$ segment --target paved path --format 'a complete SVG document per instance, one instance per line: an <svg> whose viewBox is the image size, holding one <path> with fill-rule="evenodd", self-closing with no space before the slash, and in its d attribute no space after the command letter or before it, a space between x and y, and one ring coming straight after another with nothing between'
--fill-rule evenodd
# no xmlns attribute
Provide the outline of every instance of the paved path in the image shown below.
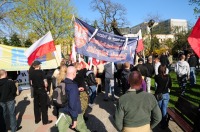
<svg viewBox="0 0 200 132"><path fill-rule="evenodd" d="M20 95L16 97L16 110L18 122L22 127L22 129L18 132L56 132L53 126L55 126L54 125L56 121L56 117L52 114L53 108L49 109L48 113L50 121L51 120L53 120L53 123L46 125L42 125L42 122L38 123L40 124L35 124L34 121L33 105L33 101L30 97L30 90L23 90ZM102 93L97 96L96 100L96 104L93 108L93 109L88 108L87 113L88 118L89 118L87 122L86 122L88 127L91 131L104 132L117 132L113 124L113 120L112 116L114 113L115 107L114 103L110 100L111 101L105 102L103 100L103 93ZM152 131L159 132L182 132L182 131L173 121L169 121L169 129L165 130L161 130L158 128ZM69 132L73 132L73 130L69 130Z"/></svg>

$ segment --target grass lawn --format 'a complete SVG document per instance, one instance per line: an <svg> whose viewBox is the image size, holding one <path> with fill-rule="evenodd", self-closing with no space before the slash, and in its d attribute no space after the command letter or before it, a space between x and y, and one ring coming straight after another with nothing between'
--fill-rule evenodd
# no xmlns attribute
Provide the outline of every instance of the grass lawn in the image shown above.
<svg viewBox="0 0 200 132"><path fill-rule="evenodd" d="M193 87L190 87L189 85L189 81L188 80L188 84L186 89L186 92L184 97L191 102L197 106L199 105L200 101L200 75L199 71L196 71L197 77L196 75L197 80L197 84ZM174 107L175 103L178 99L179 95L180 97L181 91L177 82L177 80L175 72L170 72L170 75L172 79L172 87L170 93L170 100L168 106L169 107ZM154 84L154 79L152 79L152 84Z"/></svg>

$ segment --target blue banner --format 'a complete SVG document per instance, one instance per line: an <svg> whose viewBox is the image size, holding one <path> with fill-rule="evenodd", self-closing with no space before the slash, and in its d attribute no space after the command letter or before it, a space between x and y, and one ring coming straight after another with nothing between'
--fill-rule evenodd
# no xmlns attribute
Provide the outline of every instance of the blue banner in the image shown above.
<svg viewBox="0 0 200 132"><path fill-rule="evenodd" d="M125 37L119 36L96 29L84 22L76 18L74 26L75 26L75 41L76 49L77 53L87 56L92 57L97 59L111 62L122 63L128 62L132 64L133 64L134 60L135 53L137 45L137 38L133 38L129 39Z"/></svg>

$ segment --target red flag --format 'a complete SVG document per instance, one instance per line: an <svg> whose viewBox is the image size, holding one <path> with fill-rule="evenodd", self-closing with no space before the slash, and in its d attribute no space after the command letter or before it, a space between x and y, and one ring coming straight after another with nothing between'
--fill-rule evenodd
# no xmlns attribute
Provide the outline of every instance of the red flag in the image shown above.
<svg viewBox="0 0 200 132"><path fill-rule="evenodd" d="M144 48L144 46L142 37L141 28L138 33L137 33L139 37L138 40L138 41L137 50L136 48L137 53L143 50Z"/></svg>
<svg viewBox="0 0 200 132"><path fill-rule="evenodd" d="M52 52L56 50L56 47L55 47L53 39L50 30L48 33L38 40L25 51L25 55L28 59L28 63L30 66L35 59L45 55L46 54Z"/></svg>
<svg viewBox="0 0 200 132"><path fill-rule="evenodd" d="M195 26L194 26L192 31L189 37L188 36L188 41L190 45L194 51L198 56L199 58L200 56L200 18L199 18L196 23Z"/></svg>

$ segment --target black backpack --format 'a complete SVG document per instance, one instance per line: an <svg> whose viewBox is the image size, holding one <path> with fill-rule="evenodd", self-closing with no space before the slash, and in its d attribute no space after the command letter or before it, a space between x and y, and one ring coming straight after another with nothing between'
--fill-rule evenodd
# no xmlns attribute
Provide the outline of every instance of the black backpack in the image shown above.
<svg viewBox="0 0 200 132"><path fill-rule="evenodd" d="M53 91L52 97L53 105L57 106L55 107L63 108L67 103L67 95L65 91L65 83L63 82L61 82L59 86L56 87Z"/></svg>

